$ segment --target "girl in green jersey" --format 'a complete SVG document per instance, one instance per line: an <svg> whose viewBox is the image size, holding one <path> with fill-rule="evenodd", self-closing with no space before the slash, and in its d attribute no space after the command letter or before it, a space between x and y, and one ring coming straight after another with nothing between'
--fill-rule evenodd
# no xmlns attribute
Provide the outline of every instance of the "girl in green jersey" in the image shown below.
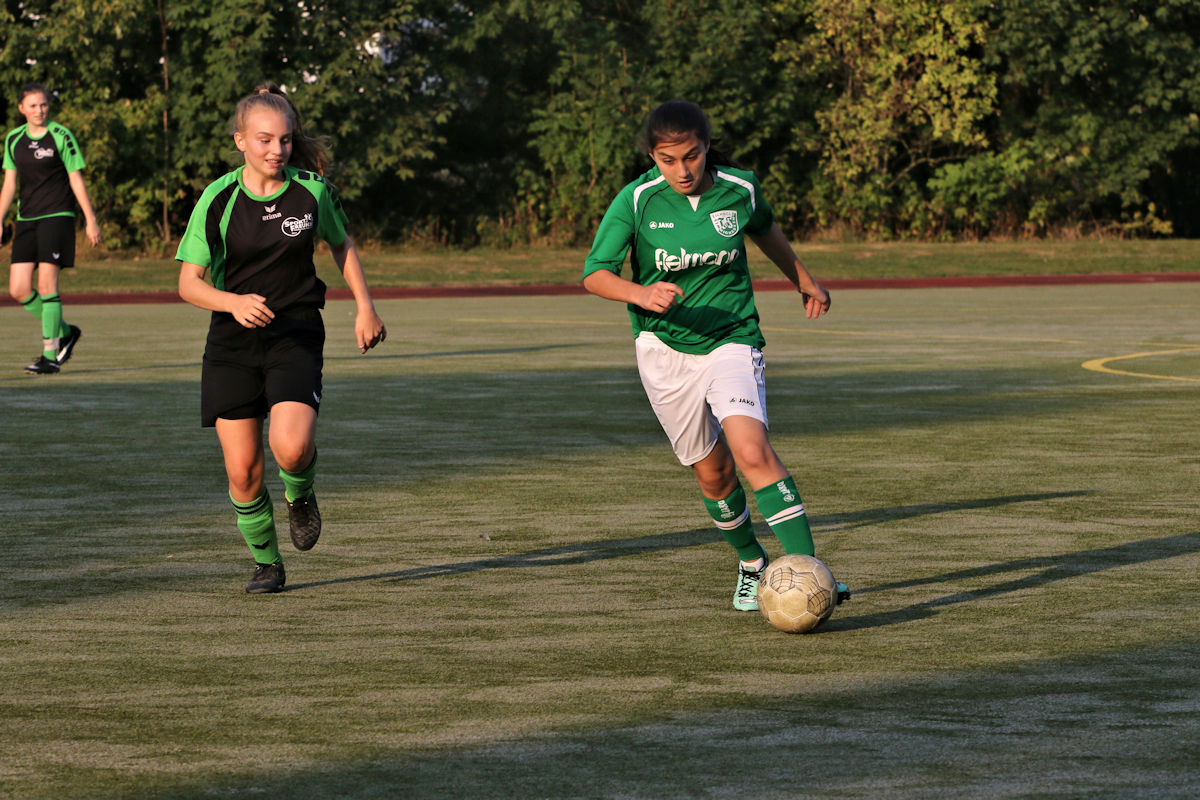
<svg viewBox="0 0 1200 800"><path fill-rule="evenodd" d="M332 186L321 176L327 159L320 141L304 135L294 105L276 87L266 84L238 104L232 138L244 157L244 165L210 184L196 205L176 255L180 262L179 293L184 300L213 312L204 354L201 388L201 424L214 427L222 449L237 524L256 562L247 593L280 592L286 583L270 495L265 484L264 420L270 416L268 441L284 485L292 543L298 551L314 547L321 532L321 519L313 489L317 465L316 422L322 395L324 328L320 312L325 300L325 285L316 275L313 257L316 240L325 240L356 302L355 337L363 354L386 338L386 330L374 308L355 246L345 230L346 217Z"/></svg>
<svg viewBox="0 0 1200 800"><path fill-rule="evenodd" d="M58 284L60 270L74 267L75 245L75 203L85 216L85 234L93 247L100 243L101 233L82 174L85 164L81 149L69 129L49 120L50 94L42 84L29 83L20 90L18 110L27 122L5 135L3 158L4 179L0 194L0 223L6 214L21 185L11 254L10 295L40 322L44 350L24 371L33 374L56 374L71 355L82 333L78 327L64 322Z"/></svg>
<svg viewBox="0 0 1200 800"><path fill-rule="evenodd" d="M795 483L768 440L761 335L745 253L747 235L795 286L802 298L807 317L813 320L830 310L830 294L804 268L777 224L753 174L739 168L712 147L710 123L697 105L678 100L665 103L651 112L641 142L655 166L620 191L603 218L584 268L584 285L592 294L627 303L634 330L639 371L650 402L681 463L692 467L708 512L740 559L733 603L736 610L757 610L757 587L769 558L754 533L745 494L737 475L738 468L752 487L758 507L787 553L815 553L810 528ZM631 277L620 275L628 253ZM850 594L839 584L839 602Z"/></svg>

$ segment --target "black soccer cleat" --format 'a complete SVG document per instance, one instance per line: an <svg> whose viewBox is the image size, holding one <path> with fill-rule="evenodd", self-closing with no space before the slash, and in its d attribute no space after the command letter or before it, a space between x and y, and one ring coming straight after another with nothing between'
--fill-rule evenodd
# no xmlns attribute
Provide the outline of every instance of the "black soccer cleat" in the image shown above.
<svg viewBox="0 0 1200 800"><path fill-rule="evenodd" d="M282 561L271 564L257 564L251 580L246 586L245 592L255 594L262 593L276 593L283 590L285 582L285 571Z"/></svg>
<svg viewBox="0 0 1200 800"><path fill-rule="evenodd" d="M851 598L851 592L846 584L838 582L836 585L836 600L835 605L840 605Z"/></svg>
<svg viewBox="0 0 1200 800"><path fill-rule="evenodd" d="M296 549L302 551L310 550L317 542L321 532L322 522L314 491L310 491L307 497L287 502L291 539Z"/></svg>
<svg viewBox="0 0 1200 800"><path fill-rule="evenodd" d="M81 329L74 325L69 325L69 334L61 340L59 349L57 352L57 360L60 365L65 363L71 356L74 348L81 337Z"/></svg>
<svg viewBox="0 0 1200 800"><path fill-rule="evenodd" d="M58 361L49 359L41 354L36 361L25 367L25 372L29 374L45 375L52 374L58 374L60 371L60 365Z"/></svg>

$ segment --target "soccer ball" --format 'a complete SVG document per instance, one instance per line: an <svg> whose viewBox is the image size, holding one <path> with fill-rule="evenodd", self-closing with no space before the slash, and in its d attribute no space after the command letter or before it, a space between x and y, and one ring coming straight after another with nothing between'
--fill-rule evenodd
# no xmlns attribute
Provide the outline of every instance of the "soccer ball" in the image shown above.
<svg viewBox="0 0 1200 800"><path fill-rule="evenodd" d="M830 617L836 604L837 586L833 574L826 565L814 557L800 554L788 554L770 563L760 581L758 588L758 601L760 611L770 624L779 630L790 633L802 633L812 631Z"/></svg>

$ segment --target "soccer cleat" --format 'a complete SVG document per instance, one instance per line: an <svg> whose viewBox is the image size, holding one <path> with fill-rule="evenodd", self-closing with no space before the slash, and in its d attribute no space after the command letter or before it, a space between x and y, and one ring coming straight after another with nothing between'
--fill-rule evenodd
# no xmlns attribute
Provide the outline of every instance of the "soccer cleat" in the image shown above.
<svg viewBox="0 0 1200 800"><path fill-rule="evenodd" d="M48 374L58 374L60 371L60 366L58 361L49 359L42 355L34 362L25 367L25 372L29 374L47 375Z"/></svg>
<svg viewBox="0 0 1200 800"><path fill-rule="evenodd" d="M836 585L836 598L835 605L839 605L851 598L851 592L846 584L839 582Z"/></svg>
<svg viewBox="0 0 1200 800"><path fill-rule="evenodd" d="M317 542L321 532L321 518L314 492L310 492L307 497L293 501L287 501L291 539L296 549L302 551L310 550Z"/></svg>
<svg viewBox="0 0 1200 800"><path fill-rule="evenodd" d="M758 611L758 603L757 592L759 584L766 570L766 563L765 558L763 568L757 571L745 569L739 562L739 571L733 601L734 609L741 611Z"/></svg>
<svg viewBox="0 0 1200 800"><path fill-rule="evenodd" d="M282 562L270 564L257 564L251 580L246 586L245 593L276 593L283 590L285 582L285 571Z"/></svg>
<svg viewBox="0 0 1200 800"><path fill-rule="evenodd" d="M57 360L60 365L70 359L73 349L81 337L81 329L74 325L69 325L69 334L61 340L59 349L57 352Z"/></svg>

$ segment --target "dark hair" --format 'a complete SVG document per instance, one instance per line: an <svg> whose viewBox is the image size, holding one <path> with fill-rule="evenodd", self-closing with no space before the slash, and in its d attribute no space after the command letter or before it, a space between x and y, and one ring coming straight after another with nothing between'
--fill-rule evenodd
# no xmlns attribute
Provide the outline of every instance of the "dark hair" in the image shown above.
<svg viewBox="0 0 1200 800"><path fill-rule="evenodd" d="M239 101L235 113L232 132L243 131L249 114L253 109L264 108L276 111L288 118L291 127L292 151L289 164L324 175L331 163L326 143L323 137L311 137L304 133L297 108L281 89L273 83L265 83L256 87L253 93Z"/></svg>
<svg viewBox="0 0 1200 800"><path fill-rule="evenodd" d="M739 167L735 161L713 146L711 123L698 105L689 101L676 99L662 103L650 113L641 133L638 145L648 153L661 143L677 141L693 133L699 141L708 146L707 165Z"/></svg>
<svg viewBox="0 0 1200 800"><path fill-rule="evenodd" d="M19 103L24 101L25 97L34 93L42 93L48 102L52 99L51 93L43 84L36 82L29 82L22 86L19 92L18 99Z"/></svg>

